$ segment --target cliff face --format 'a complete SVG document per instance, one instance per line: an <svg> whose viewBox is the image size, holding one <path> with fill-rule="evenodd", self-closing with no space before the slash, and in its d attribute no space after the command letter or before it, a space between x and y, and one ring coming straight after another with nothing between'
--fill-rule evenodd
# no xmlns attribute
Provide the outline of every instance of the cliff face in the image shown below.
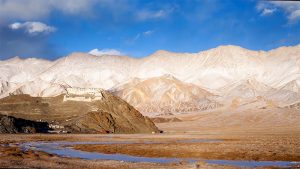
<svg viewBox="0 0 300 169"><path fill-rule="evenodd" d="M49 127L47 122L37 122L29 120L21 119L22 118L17 118L10 116L0 115L0 133L8 133L12 134L13 133L46 133L49 131Z"/></svg>
<svg viewBox="0 0 300 169"><path fill-rule="evenodd" d="M59 130L76 133L146 133L159 132L159 131L152 121L145 117L129 104L121 99L107 92L103 91L103 98L100 100L90 102L70 101L63 101L63 95L55 97L41 98L43 97L32 97L28 95L16 95L7 97L0 100L0 113L5 113L17 117L35 121L39 120L46 121L51 124L58 126Z"/></svg>

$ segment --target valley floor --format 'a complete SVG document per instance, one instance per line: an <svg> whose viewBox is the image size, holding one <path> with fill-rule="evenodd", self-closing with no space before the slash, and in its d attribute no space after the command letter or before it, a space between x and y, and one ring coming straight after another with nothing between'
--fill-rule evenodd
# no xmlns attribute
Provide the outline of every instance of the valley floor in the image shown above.
<svg viewBox="0 0 300 169"><path fill-rule="evenodd" d="M76 169L91 168L116 168L120 169L125 168L202 168L206 169L215 168L223 168L230 169L241 167L226 165L218 165L205 162L205 159L224 160L244 160L267 161L300 161L300 130L296 131L291 128L287 128L272 130L260 128L249 130L241 128L234 130L225 129L211 130L199 129L198 131L188 132L175 131L162 134L121 134L105 135L63 134L59 135L55 134L39 134L27 135L23 134L11 135L1 135L0 140L0 167L23 168L72 168ZM110 160L87 160L76 158L67 158L49 154L39 151L23 151L18 145L22 143L31 141L45 141L49 142L66 141L76 142L80 141L84 142L88 141L107 142L129 142L131 143L120 144L76 145L72 148L84 151L105 153L106 154L125 154L142 157L189 158L197 159L197 162L191 163L185 161L161 164L157 163L116 161ZM167 124L161 123L160 127L167 130L175 124ZM299 163L290 168L300 168ZM262 168L277 168L275 167L259 167ZM212 140L211 142L204 140ZM151 142L156 144L150 144Z"/></svg>

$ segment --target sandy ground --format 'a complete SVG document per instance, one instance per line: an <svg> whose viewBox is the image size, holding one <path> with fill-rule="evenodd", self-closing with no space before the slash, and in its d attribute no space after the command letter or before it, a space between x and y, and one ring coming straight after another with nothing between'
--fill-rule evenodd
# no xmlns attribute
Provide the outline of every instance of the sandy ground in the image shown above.
<svg viewBox="0 0 300 169"><path fill-rule="evenodd" d="M182 113L171 116L167 115L162 117L170 118L175 117L183 121L182 122L162 123L155 124L161 129L165 131L172 132L193 132L207 134L215 133L218 134L222 134L226 133L231 134L237 133L238 134L242 134L252 132L253 134L260 133L272 134L277 133L300 133L300 111L295 109L270 108L264 109L245 109L241 108L237 109L227 108L221 108L221 109L212 111L192 112L186 113Z"/></svg>

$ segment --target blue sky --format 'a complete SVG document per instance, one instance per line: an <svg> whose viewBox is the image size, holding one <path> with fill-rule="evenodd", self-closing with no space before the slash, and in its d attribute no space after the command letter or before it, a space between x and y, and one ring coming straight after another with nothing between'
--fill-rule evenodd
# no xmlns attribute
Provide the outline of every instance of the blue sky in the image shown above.
<svg viewBox="0 0 300 169"><path fill-rule="evenodd" d="M300 43L300 2L266 1L244 0L120 0L51 0L47 1L33 0L0 0L0 59L6 59L14 56L29 57L36 57L52 59L67 55L75 51L88 52L95 49L96 54L108 53L129 55L135 57L144 57L158 50L167 50L175 52L197 52L223 45L236 45L255 50L267 50L283 46L292 46Z"/></svg>

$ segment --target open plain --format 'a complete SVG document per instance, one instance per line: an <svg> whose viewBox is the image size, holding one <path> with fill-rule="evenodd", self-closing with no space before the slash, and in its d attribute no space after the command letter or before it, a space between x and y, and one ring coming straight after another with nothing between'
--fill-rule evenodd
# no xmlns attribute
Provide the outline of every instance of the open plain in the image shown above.
<svg viewBox="0 0 300 169"><path fill-rule="evenodd" d="M284 128L273 130L261 128L248 128L225 129L217 128L208 130L204 128L199 127L197 131L168 131L168 127L163 127L164 125L169 126L175 125L179 122L160 123L158 126L165 129L165 133L159 134L106 134L102 135L94 134L37 134L27 135L23 134L7 135L1 135L0 167L25 168L206 168L256 168L254 166L243 164L234 164L218 163L218 160L229 160L229 162L240 161L281 161L300 162L300 130L295 131L295 128ZM123 159L115 160L103 159L64 157L34 149L26 150L21 145L29 142L47 143L56 142L76 142L77 144L68 146L74 150L81 150L81 152L92 152L108 154L119 154L130 155L130 157L144 157L170 159L175 158L180 160L172 162L147 162L143 161L137 162L130 162ZM282 166L262 166L257 168L300 168L299 163L291 163L292 165L284 167ZM192 159L195 161L188 161Z"/></svg>

